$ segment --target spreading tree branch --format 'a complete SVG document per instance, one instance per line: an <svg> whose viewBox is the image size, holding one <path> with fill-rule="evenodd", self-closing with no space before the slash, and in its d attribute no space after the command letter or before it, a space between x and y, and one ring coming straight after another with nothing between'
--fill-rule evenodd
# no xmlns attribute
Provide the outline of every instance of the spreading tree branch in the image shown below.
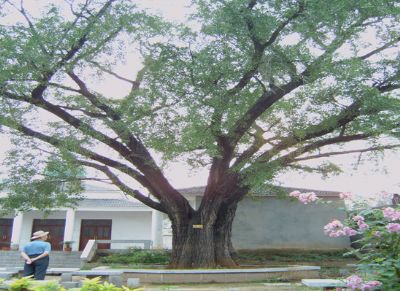
<svg viewBox="0 0 400 291"><path fill-rule="evenodd" d="M297 162L307 160L316 159L320 158L333 156L338 155L342 155L354 153L360 153L376 151L380 151L386 149L391 149L400 148L400 144L395 144L393 145L389 145L373 147L360 149L350 150L345 151L329 152L303 157L293 159L292 162Z"/></svg>
<svg viewBox="0 0 400 291"><path fill-rule="evenodd" d="M69 142L64 142L60 139L54 136L50 136L34 130L28 127L6 117L2 117L0 120L0 123L8 127L18 131L27 136L40 140L57 148L61 148L65 147L70 151L74 153L78 154L86 158L100 163L107 166L118 170L126 174L131 177L137 181L143 186L147 188L153 195L159 199L161 199L162 193L155 188L148 178L132 168L127 165L84 148L75 144L71 145Z"/></svg>
<svg viewBox="0 0 400 291"><path fill-rule="evenodd" d="M137 81L128 79L124 77L123 77L116 73L106 68L97 62L95 61L89 61L89 62L98 68L102 71L107 73L113 76L118 79L129 83L136 87L140 86L139 85Z"/></svg>
<svg viewBox="0 0 400 291"><path fill-rule="evenodd" d="M79 107L67 106L59 106L62 108L66 110L75 111L79 111L90 117L95 118L105 119L107 116L107 115L99 113L86 110Z"/></svg>
<svg viewBox="0 0 400 291"><path fill-rule="evenodd" d="M356 135L342 136L341 135L334 137L316 141L299 148L275 160L284 165L290 163L297 157L305 153L310 152L325 146L330 145L360 140L365 140L372 135L366 134L354 134Z"/></svg>
<svg viewBox="0 0 400 291"><path fill-rule="evenodd" d="M265 48L268 46L272 45L276 40L280 34L290 22L299 17L304 12L305 8L305 4L303 1L299 1L297 11L294 13L283 22L280 24L278 26L275 30L271 35L269 39L264 43L261 45Z"/></svg>
<svg viewBox="0 0 400 291"><path fill-rule="evenodd" d="M260 150L261 147L267 143L267 140L262 136L265 132L262 128L255 123L254 125L255 133L250 135L254 136L253 137L253 142L250 147L249 147L237 158L235 162L232 166L232 169L236 167L247 160Z"/></svg>
<svg viewBox="0 0 400 291"><path fill-rule="evenodd" d="M28 103L41 108L58 117L63 120L74 128L80 131L84 131L84 133L93 138L108 146L123 156L127 157L134 165L138 162L131 154L130 150L121 143L99 131L95 129L87 123L84 122L72 115L67 112L59 106L51 103L41 98L39 100L30 98L26 96L20 96L13 94L9 92L1 92L8 97L6 98L13 99L19 101Z"/></svg>
<svg viewBox="0 0 400 291"><path fill-rule="evenodd" d="M123 191L125 193L133 197L141 202L146 205L152 208L160 211L166 213L165 208L159 203L146 196L138 190L135 190L128 186L119 179L117 175L112 172L108 167L94 163L86 161L81 160L77 160L80 164L89 167L93 168L102 172L113 182L113 184Z"/></svg>
<svg viewBox="0 0 400 291"><path fill-rule="evenodd" d="M88 89L84 81L79 78L73 71L71 71L67 73L70 77L78 86L80 88L79 93L81 93L92 105L106 113L107 116L116 121L122 120L120 114L115 111L114 109L103 102L101 102L99 98Z"/></svg>
<svg viewBox="0 0 400 291"><path fill-rule="evenodd" d="M244 113L242 117L238 119L228 134L230 138L230 143L236 145L243 135L251 126L258 117L283 97L297 88L313 80L310 79L311 72L316 70L328 59L332 57L332 53L342 46L351 34L354 33L354 28L358 26L364 19L359 19L346 31L345 31L334 39L326 49L324 53L318 57L310 64L306 68L299 76L297 76L289 82L284 85L278 87L276 86L272 86L271 90L263 93L257 101Z"/></svg>
<svg viewBox="0 0 400 291"><path fill-rule="evenodd" d="M380 47L365 54L359 57L359 59L365 60L374 55L386 49L391 47L397 43L400 42L400 37L398 37L386 43Z"/></svg>
<svg viewBox="0 0 400 291"><path fill-rule="evenodd" d="M249 17L246 17L246 22L254 48L254 54L252 57L251 64L248 69L243 75L239 81L232 89L228 90L227 95L232 95L236 94L245 87L254 76L257 71L262 59L263 53L267 47L272 45L276 40L284 28L292 21L301 15L304 10L304 2L300 1L298 10L290 16L275 29L268 40L264 42L261 41L256 34L255 29L255 25ZM249 3L248 9L251 10L254 6L256 1L253 1Z"/></svg>
<svg viewBox="0 0 400 291"><path fill-rule="evenodd" d="M91 30L92 26L107 10L112 3L117 0L109 0L104 4L92 20L88 23L81 36L77 40L67 51L61 59L54 65L52 69L44 72L42 77L39 81L39 85L33 89L31 95L33 99L42 99L44 91L47 89L48 83L55 73L61 68L69 61L81 50L88 39L88 36Z"/></svg>

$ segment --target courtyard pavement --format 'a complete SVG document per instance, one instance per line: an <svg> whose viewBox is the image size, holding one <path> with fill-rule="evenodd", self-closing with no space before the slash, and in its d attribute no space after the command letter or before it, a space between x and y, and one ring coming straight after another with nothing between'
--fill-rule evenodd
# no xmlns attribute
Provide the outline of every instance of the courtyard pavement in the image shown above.
<svg viewBox="0 0 400 291"><path fill-rule="evenodd" d="M150 291L215 291L276 291L274 290L281 291L297 291L318 290L314 288L310 288L306 287L299 283L235 283L230 284L204 284L172 285L148 285L146 284L142 286L143 290Z"/></svg>

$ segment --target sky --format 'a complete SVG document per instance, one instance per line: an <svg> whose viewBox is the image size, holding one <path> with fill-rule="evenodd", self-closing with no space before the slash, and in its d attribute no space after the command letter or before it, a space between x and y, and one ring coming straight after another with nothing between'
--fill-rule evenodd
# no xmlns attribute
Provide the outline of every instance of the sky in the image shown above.
<svg viewBox="0 0 400 291"><path fill-rule="evenodd" d="M355 168L354 165L358 159L358 155L348 155L337 157L332 160L338 164L343 165L343 174L322 180L320 176L310 174L306 175L292 173L282 174L277 180L284 185L289 186L322 190L349 191L360 196L370 196L383 191L396 193L400 193L400 152L387 152L382 160L376 161L367 161ZM184 16L190 12L189 1L185 0L175 0L171 1L159 0L142 1L152 11L157 11L167 18L173 21L180 21ZM194 172L187 168L182 164L173 164L168 172L174 184L180 187L200 186L205 184L207 177L207 170ZM369 42L373 43L373 39L368 39ZM185 178L181 179L184 174Z"/></svg>
<svg viewBox="0 0 400 291"><path fill-rule="evenodd" d="M376 161L371 160L365 162L357 168L354 168L354 164L357 159L357 155L350 155L336 157L334 161L343 165L343 174L325 179L321 179L321 177L316 175L303 175L292 173L283 174L278 177L277 182L287 186L323 190L348 191L361 196L370 196L381 191L386 191L390 193L400 193L400 156L399 152L388 152L383 159ZM191 170L182 163L175 163L164 170L167 176L175 187L180 188L205 185L207 180L207 169L202 169L195 171ZM147 8L153 12L159 13L168 19L174 21L180 21L184 16L190 12L189 4L189 0L175 0L171 1L161 0L148 0L144 1L139 1L141 6ZM5 151L11 148L7 136L0 135L1 148L0 149L0 162L4 157ZM48 2L45 0L38 0L34 1L25 1L27 8L37 9L39 3L43 3ZM115 87L105 84L105 91L110 90L115 91ZM122 73L128 68L121 68ZM0 168L0 171L4 172L4 168Z"/></svg>

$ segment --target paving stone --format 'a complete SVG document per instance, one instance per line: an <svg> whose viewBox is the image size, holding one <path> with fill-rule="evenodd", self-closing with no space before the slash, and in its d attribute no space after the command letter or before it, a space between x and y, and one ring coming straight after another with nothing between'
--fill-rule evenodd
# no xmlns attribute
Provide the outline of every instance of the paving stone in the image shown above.
<svg viewBox="0 0 400 291"><path fill-rule="evenodd" d="M138 278L128 278L127 281L127 287L132 288L136 288L140 286L140 279Z"/></svg>
<svg viewBox="0 0 400 291"><path fill-rule="evenodd" d="M111 275L113 276L109 276L109 281L108 279L109 283L110 283L118 287L121 287L123 285L123 281L122 276L118 275L120 276Z"/></svg>
<svg viewBox="0 0 400 291"><path fill-rule="evenodd" d="M13 275L15 273L11 272L4 271L0 272L0 278L3 279L10 279Z"/></svg>
<svg viewBox="0 0 400 291"><path fill-rule="evenodd" d="M67 281L63 281L65 282L60 282L60 285L67 289L76 288L80 287L79 286L79 282Z"/></svg>
<svg viewBox="0 0 400 291"><path fill-rule="evenodd" d="M62 275L61 273L60 280L62 282L71 282L72 280L72 273L63 273Z"/></svg>

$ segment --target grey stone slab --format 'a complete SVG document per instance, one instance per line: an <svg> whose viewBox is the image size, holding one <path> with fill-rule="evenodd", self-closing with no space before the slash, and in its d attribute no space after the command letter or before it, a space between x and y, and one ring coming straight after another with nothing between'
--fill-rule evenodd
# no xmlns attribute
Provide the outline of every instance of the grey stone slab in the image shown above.
<svg viewBox="0 0 400 291"><path fill-rule="evenodd" d="M128 278L127 281L127 287L132 288L138 288L140 285L140 279L138 278Z"/></svg>
<svg viewBox="0 0 400 291"><path fill-rule="evenodd" d="M105 276L122 275L123 273L124 272L117 270L79 270L81 271L76 271L72 272L73 275L80 276Z"/></svg>
<svg viewBox="0 0 400 291"><path fill-rule="evenodd" d="M49 274L60 274L64 273L71 272L79 271L81 269L77 268L59 268L53 267L48 269L47 269L46 273Z"/></svg>
<svg viewBox="0 0 400 291"><path fill-rule="evenodd" d="M302 279L301 281L303 285L307 286L308 287L314 287L318 288L327 287L345 287L346 285L342 280L328 279Z"/></svg>
<svg viewBox="0 0 400 291"><path fill-rule="evenodd" d="M17 273L11 272L3 271L1 272L0 273L0 278L3 279L9 279L15 274Z"/></svg>
<svg viewBox="0 0 400 291"><path fill-rule="evenodd" d="M70 271L69 273L65 273L61 274L60 279L61 282L71 282L72 280L72 274Z"/></svg>
<svg viewBox="0 0 400 291"><path fill-rule="evenodd" d="M304 278L319 278L320 266L289 266L287 267L279 267L244 269L204 269L192 270L194 269L176 270L150 269L122 269L124 278L140 278L143 283L194 283L217 282L246 282L270 279L275 279L300 280Z"/></svg>
<svg viewBox="0 0 400 291"><path fill-rule="evenodd" d="M263 268L241 269L203 269L199 270L187 269L180 270L148 269L122 269L121 271L128 273L142 273L163 274L215 274L238 273L249 273L272 272L278 272L301 271L309 271L318 270L318 271L322 268L318 266L292 266L290 267L281 267Z"/></svg>
<svg viewBox="0 0 400 291"><path fill-rule="evenodd" d="M63 282L61 282L60 285L67 289L76 288L80 287L79 286L79 282L67 281Z"/></svg>
<svg viewBox="0 0 400 291"><path fill-rule="evenodd" d="M122 276L118 275L112 275L111 277L110 275L108 279L109 283L110 283L118 287L121 287L123 285L123 281Z"/></svg>

